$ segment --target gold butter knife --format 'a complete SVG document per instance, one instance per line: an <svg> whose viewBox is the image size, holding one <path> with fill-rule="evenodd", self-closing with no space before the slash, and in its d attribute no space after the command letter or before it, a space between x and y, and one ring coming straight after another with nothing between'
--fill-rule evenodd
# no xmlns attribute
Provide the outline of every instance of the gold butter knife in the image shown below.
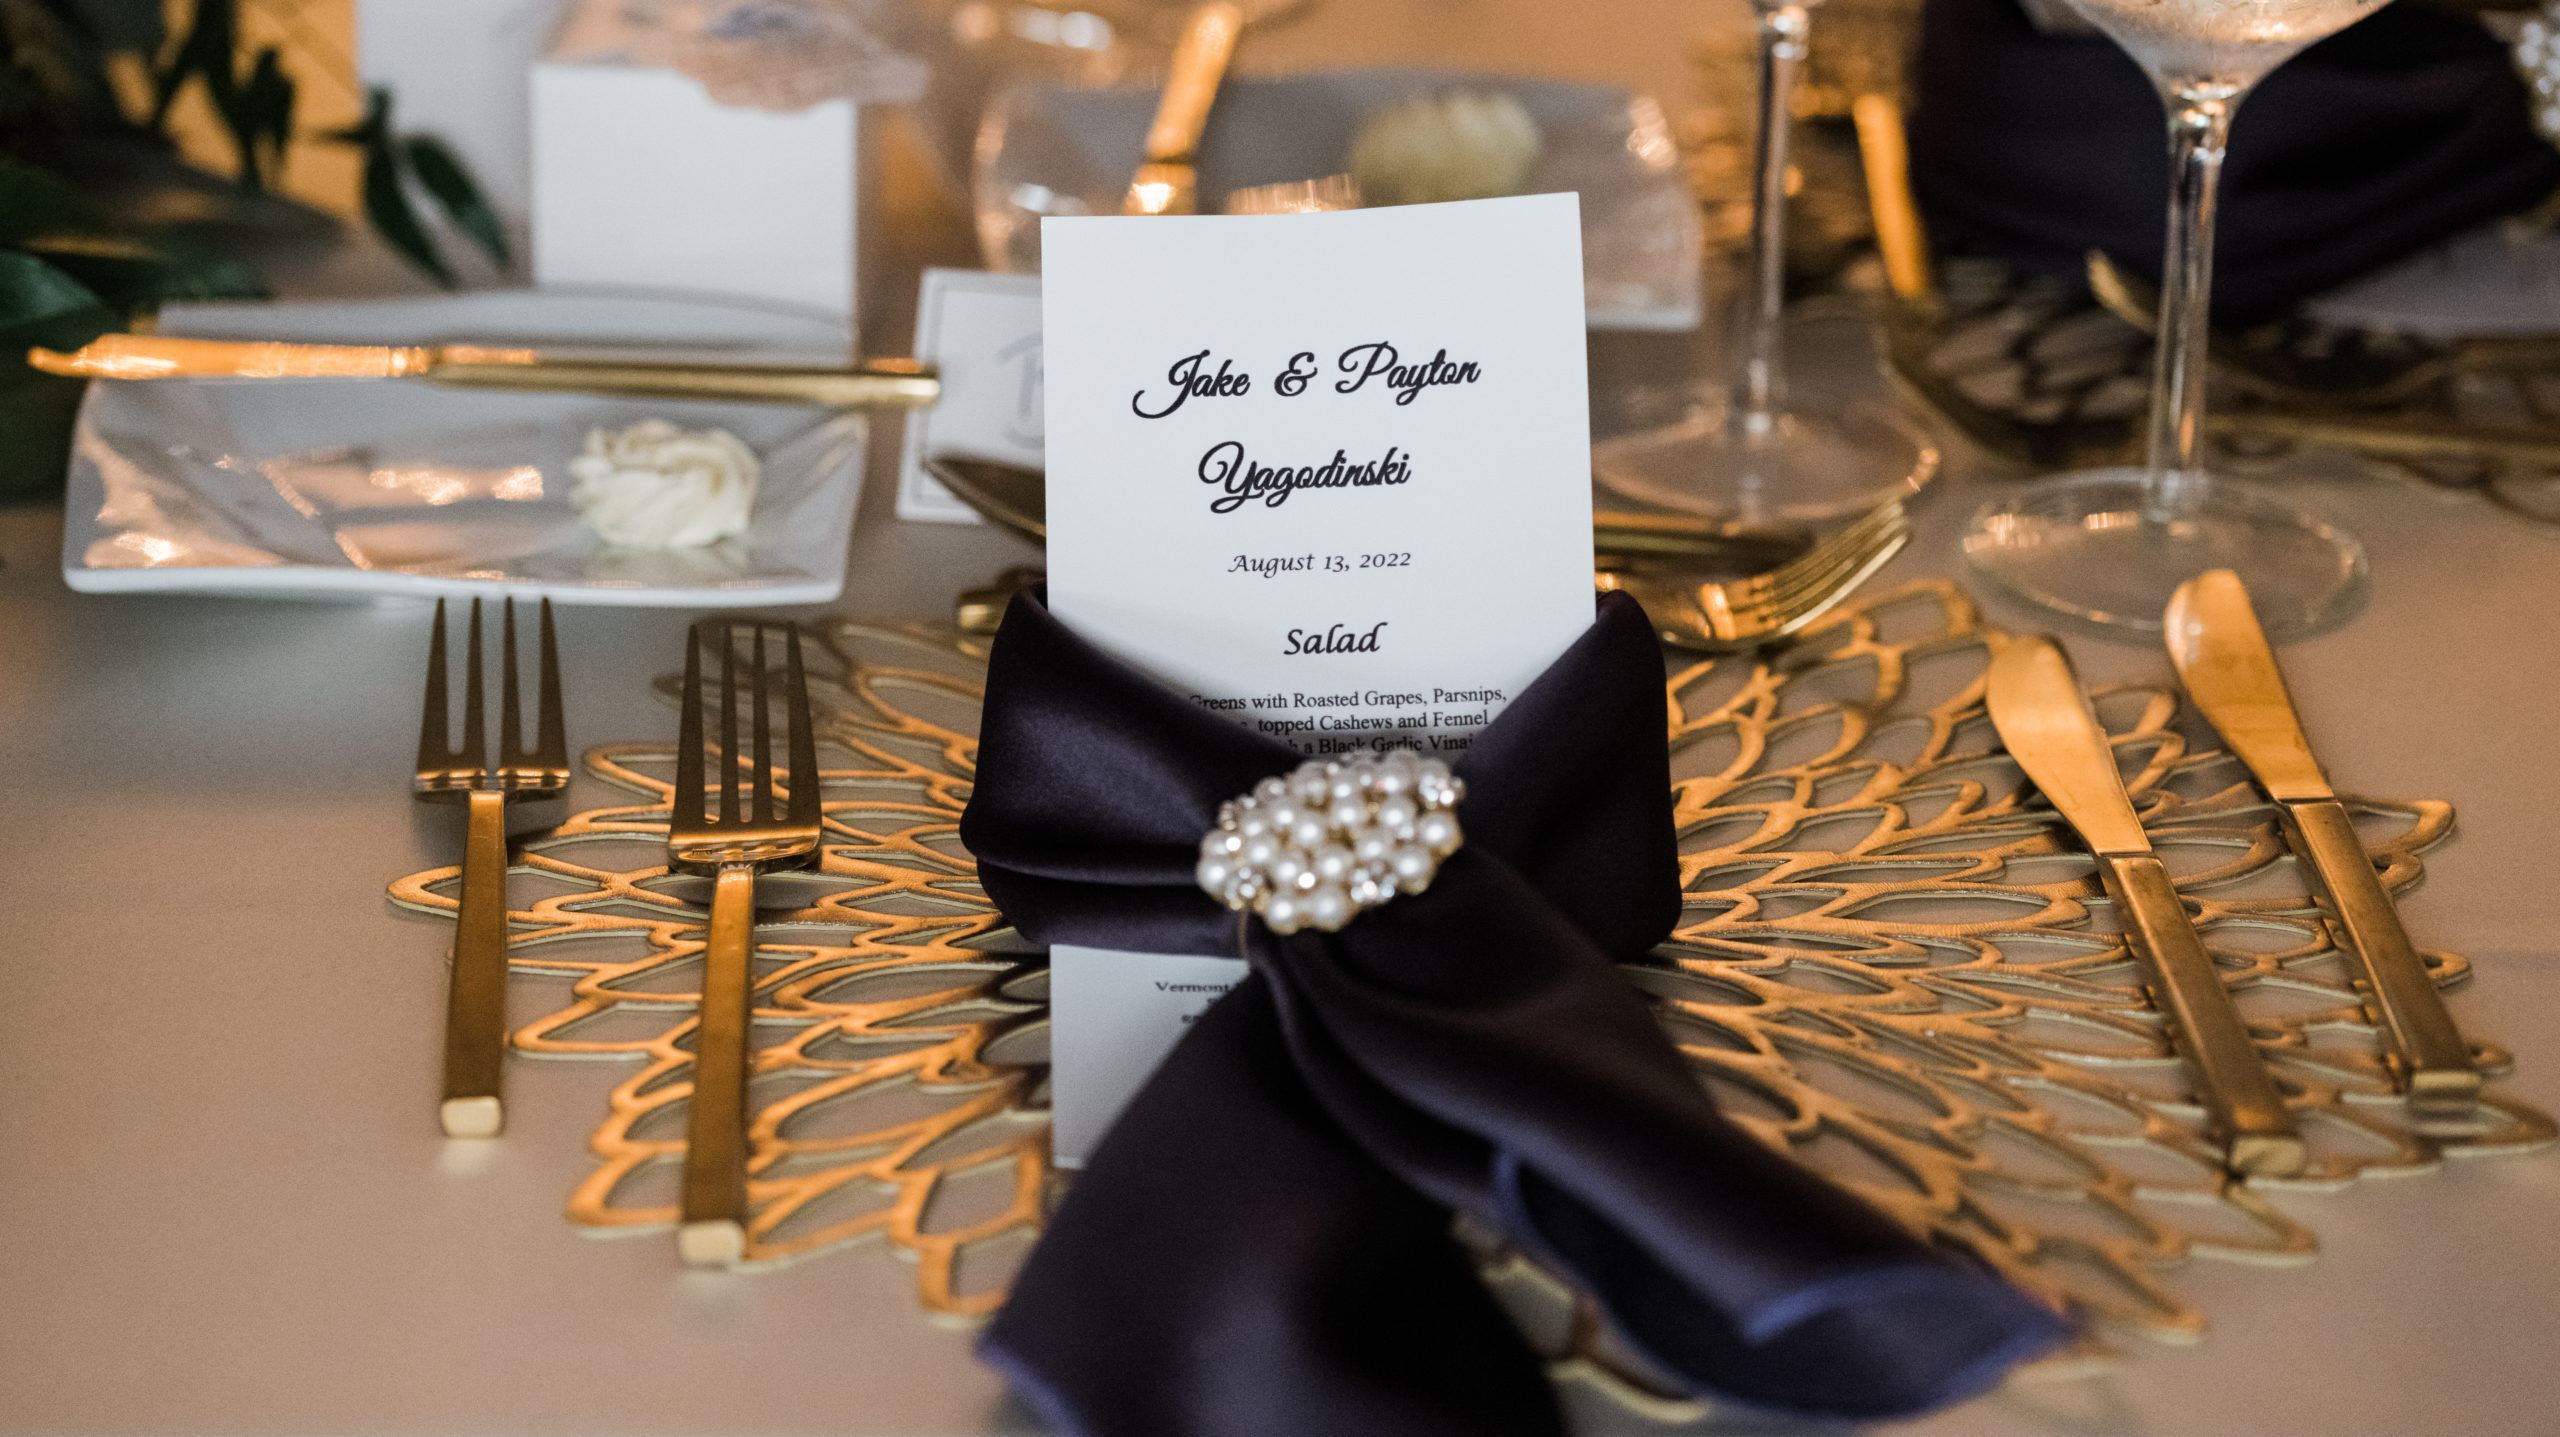
<svg viewBox="0 0 2560 1437"><path fill-rule="evenodd" d="M1124 215L1197 214L1198 146L1246 17L1243 8L1230 0L1210 0L1191 9L1174 52L1170 73L1147 137L1144 158L1124 198Z"/></svg>
<svg viewBox="0 0 2560 1437"><path fill-rule="evenodd" d="M2434 1123L2460 1124L2472 1117L2483 1085L2471 1049L2457 1028L2361 842L2350 817L2312 754L2279 669L2240 579L2230 570L2215 570L2180 585L2163 616L2169 655L2196 704L2273 800L2290 847L2309 867L2327 913L2362 966L2369 991L2397 1049L2410 1110L2422 1130Z"/></svg>
<svg viewBox="0 0 2560 1437"><path fill-rule="evenodd" d="M28 351L28 364L43 372L64 376L124 380L221 377L374 379L421 378L440 385L485 389L813 405L839 408L918 407L935 403L940 384L931 370L908 359L874 360L847 367L589 359L550 355L534 349L454 345L393 347L309 344L109 334L68 355L39 347Z"/></svg>
<svg viewBox="0 0 2560 1437"><path fill-rule="evenodd" d="M2090 848L2128 946L2196 1081L2211 1135L2235 1173L2283 1176L2301 1171L2305 1146L2241 1016L2135 813L2104 734L2064 654L2048 637L2009 639L1994 656L1988 679L1989 714L2008 752Z"/></svg>

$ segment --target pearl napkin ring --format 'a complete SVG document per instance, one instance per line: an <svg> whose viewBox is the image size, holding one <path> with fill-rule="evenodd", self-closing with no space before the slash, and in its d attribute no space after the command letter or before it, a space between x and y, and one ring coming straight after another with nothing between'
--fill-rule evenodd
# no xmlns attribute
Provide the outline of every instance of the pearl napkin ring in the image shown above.
<svg viewBox="0 0 2560 1437"><path fill-rule="evenodd" d="M1201 888L1233 911L1254 910L1274 933L1287 934L1305 927L1337 932L1359 913L1383 904L1399 892L1418 896L1432 883L1440 863L1464 842L1454 811L1466 788L1443 763L1401 752L1309 761L1285 777L1265 778L1251 793L1220 805L1218 825L1201 840L1196 876Z"/></svg>

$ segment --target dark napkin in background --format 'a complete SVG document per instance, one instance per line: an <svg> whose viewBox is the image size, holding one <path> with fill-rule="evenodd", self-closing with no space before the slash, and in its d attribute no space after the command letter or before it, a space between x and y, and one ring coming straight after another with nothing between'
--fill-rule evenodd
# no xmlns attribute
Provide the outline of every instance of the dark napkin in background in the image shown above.
<svg viewBox="0 0 2560 1437"><path fill-rule="evenodd" d="M980 1350L1050 1422L1076 1437L1424 1437L1557 1437L1563 1427L1540 1362L1492 1301L1449 1229L1456 1210L1571 1276L1657 1366L1699 1391L1767 1408L1845 1418L1903 1415L1971 1395L2067 1335L2062 1320L1969 1260L1920 1243L1855 1197L1771 1152L1723 1118L1614 963L1639 957L1669 933L1680 911L1659 652L1640 609L1611 593L1592 628L1484 731L1460 762L1466 841L1425 894L1398 898L1334 934L1276 935L1219 907L1193 884L1196 847L1223 801L1302 761L1294 750L1196 706L1081 641L1030 595L1014 601L991 655L976 786L961 828L991 899L1034 941L1249 958L1251 975L1197 1019L1095 1151L1024 1266Z"/></svg>
<svg viewBox="0 0 2560 1437"><path fill-rule="evenodd" d="M2531 129L2524 89L2503 46L2474 20L2412 0L2400 0L2306 50L2263 80L2238 108L2222 177L2213 306L2217 323L2239 328L2278 316L2286 307L2495 217L2533 205L2560 185L2560 154ZM2014 0L1926 0L1909 133L1913 183L1941 252L1992 254L2075 279L2092 247L2156 281L2164 248L2167 160L2165 113L2156 91L2134 61L2104 35L2041 34Z"/></svg>

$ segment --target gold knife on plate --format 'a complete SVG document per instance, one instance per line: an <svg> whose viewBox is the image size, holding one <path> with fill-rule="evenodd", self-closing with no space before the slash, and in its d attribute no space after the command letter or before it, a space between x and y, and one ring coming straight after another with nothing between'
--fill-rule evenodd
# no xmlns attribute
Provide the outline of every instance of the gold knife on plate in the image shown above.
<svg viewBox="0 0 2560 1437"><path fill-rule="evenodd" d="M849 366L827 366L601 359L554 355L533 349L466 346L356 346L108 334L69 354L36 347L27 353L31 367L56 375L123 380L214 377L374 379L419 378L442 385L483 389L815 405L840 408L915 407L933 404L939 396L939 381L930 369L906 359L875 360Z"/></svg>
<svg viewBox="0 0 2560 1437"><path fill-rule="evenodd" d="M2108 742L2064 653L2047 637L2008 639L1993 656L1988 679L1988 711L2007 751L2090 848L2129 949L2194 1078L2212 1135L2233 1172L2283 1177L2300 1171L2306 1156L2303 1142L2249 1031L2133 809Z"/></svg>
<svg viewBox="0 0 2560 1437"><path fill-rule="evenodd" d="M2199 709L2274 801L2289 845L2310 870L2328 918L2362 967L2373 1003L2392 1035L2411 1112L2422 1132L2431 1124L2462 1124L2473 1116L2483 1083L2474 1058L2409 937L2347 813L2312 754L2283 678L2240 579L2230 570L2216 570L2190 580L2175 592L2164 615L2165 641L2174 664Z"/></svg>

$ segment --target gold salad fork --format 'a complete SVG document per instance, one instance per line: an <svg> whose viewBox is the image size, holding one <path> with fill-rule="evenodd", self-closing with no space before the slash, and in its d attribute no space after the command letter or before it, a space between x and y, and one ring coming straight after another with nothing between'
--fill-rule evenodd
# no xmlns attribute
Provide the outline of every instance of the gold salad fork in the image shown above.
<svg viewBox="0 0 2560 1437"><path fill-rule="evenodd" d="M505 806L509 799L557 797L569 780L559 672L551 604L541 603L537 737L530 752L523 744L513 599L502 610L501 726L498 764L487 764L480 600L473 600L467 650L462 744L458 750L448 747L448 693L445 603L439 599L432 633L414 790L420 799L467 805L466 840L448 999L440 1122L448 1137L494 1137L503 1127L502 1091L508 932L506 877L509 860Z"/></svg>
<svg viewBox="0 0 2560 1437"><path fill-rule="evenodd" d="M697 622L688 634L669 844L673 868L716 878L707 931L681 1194L679 1252L690 1265L724 1265L741 1259L745 1246L746 1115L755 887L758 873L814 866L821 832L818 768L799 632L787 622L714 618ZM716 647L720 669L717 817L705 813L703 647ZM769 642L778 637L786 658L783 704L789 771L780 796L775 787ZM740 748L738 704L743 677L752 750ZM746 648L747 672L740 674L741 644Z"/></svg>
<svg viewBox="0 0 2560 1437"><path fill-rule="evenodd" d="M1627 591L1643 605L1663 642L1682 649L1723 652L1754 648L1794 634L1834 607L1901 550L1911 533L1899 500L1884 504L1798 556L1767 571L1731 581L1700 583L1690 577L1633 567L1606 569L1594 576L1598 589Z"/></svg>

